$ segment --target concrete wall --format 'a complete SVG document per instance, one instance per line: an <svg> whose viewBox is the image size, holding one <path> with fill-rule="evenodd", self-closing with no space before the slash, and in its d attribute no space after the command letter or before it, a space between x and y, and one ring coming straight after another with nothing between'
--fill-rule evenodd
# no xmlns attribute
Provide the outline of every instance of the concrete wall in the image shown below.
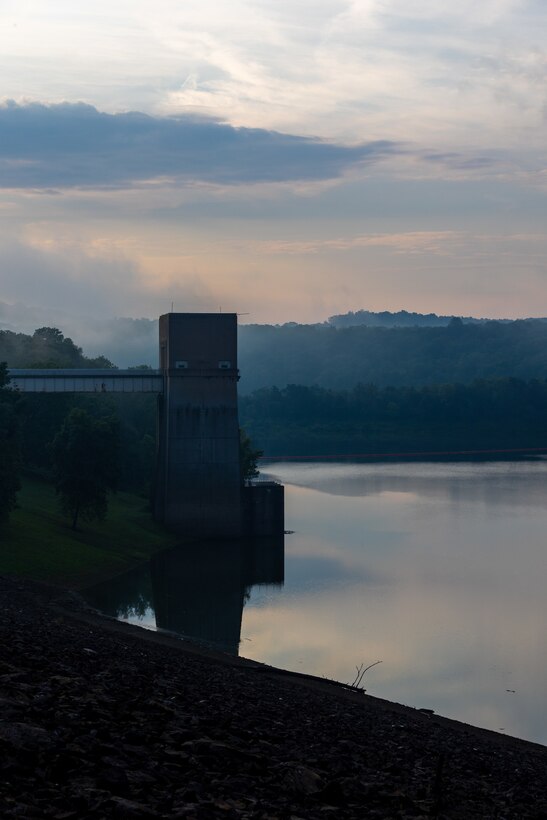
<svg viewBox="0 0 547 820"><path fill-rule="evenodd" d="M237 403L237 314L181 314L171 313L160 317L160 365L164 375L164 390L158 413L158 461L155 504L155 517L174 531L198 537L238 537L241 531L241 501L238 410Z"/></svg>
<svg viewBox="0 0 547 820"><path fill-rule="evenodd" d="M249 485L242 488L242 526L244 535L260 537L282 536L284 532L284 486L271 480Z"/></svg>

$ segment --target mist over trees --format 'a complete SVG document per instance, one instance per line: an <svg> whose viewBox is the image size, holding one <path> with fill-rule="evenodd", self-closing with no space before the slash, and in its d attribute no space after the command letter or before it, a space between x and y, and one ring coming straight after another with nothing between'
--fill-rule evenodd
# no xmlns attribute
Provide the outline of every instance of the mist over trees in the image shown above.
<svg viewBox="0 0 547 820"><path fill-rule="evenodd" d="M33 335L34 329L43 326L61 329L64 335L76 339L89 358L104 355L118 366L123 368L142 363L156 367L158 362L158 319L110 317L94 317L71 314L61 310L41 307L30 307L22 304L12 305L0 301L0 347L2 343L2 333L8 332L15 336L19 334ZM12 363L12 367L20 366Z"/></svg>
<svg viewBox="0 0 547 820"><path fill-rule="evenodd" d="M547 323L540 320L524 320L506 323L491 321L483 323L466 324L454 318L447 327L396 327L392 328L357 326L338 328L328 325L286 325L278 327L263 325L249 325L240 328L239 364L241 372L240 392L249 393L259 388L274 386L282 388L289 384L314 385L337 389L349 389L358 383L373 383L379 386L402 386L450 383L469 383L476 379L512 376L522 379L547 377Z"/></svg>
<svg viewBox="0 0 547 820"><path fill-rule="evenodd" d="M290 383L315 384L337 388L349 388L359 381L383 384L422 384L457 381L468 382L476 378L510 375L526 379L547 376L544 354L547 319L499 320L421 314L402 310L397 312L357 310L331 317L323 323L303 325L294 322L281 325L239 325L240 392L247 392L265 386L283 387ZM142 364L158 367L158 334L157 319L61 317L51 312L0 303L0 342L0 361L7 360L11 367L29 366L35 362L63 362L63 366L101 367L113 362L121 368ZM48 351L41 348L31 329L54 318L53 329L61 327L65 337L72 335L86 351L86 357L56 344ZM460 326L459 341L443 334ZM29 334L15 332L19 327ZM513 344L521 349L512 351Z"/></svg>
<svg viewBox="0 0 547 820"><path fill-rule="evenodd" d="M240 325L238 333L239 343L240 393L249 393L258 388L291 384L319 385L336 389L349 389L359 382L384 386L420 385L440 383L469 383L475 379L511 376L523 379L547 377L547 321L543 319L507 320L498 321L412 313L406 311L377 313L362 310L336 316L320 324ZM157 319L114 319L73 321L75 337L88 354L60 333L61 339L41 330L28 335L8 330L0 331L0 361L6 360L11 367L28 367L34 364L70 367L107 367L112 362L121 367L144 364L156 367L158 362Z"/></svg>
<svg viewBox="0 0 547 820"><path fill-rule="evenodd" d="M110 368L114 366L108 359L103 356L92 358L85 357L81 348L75 345L71 338L66 338L58 328L44 327L35 330L32 336L5 330L0 332L0 361L6 361L11 368Z"/></svg>

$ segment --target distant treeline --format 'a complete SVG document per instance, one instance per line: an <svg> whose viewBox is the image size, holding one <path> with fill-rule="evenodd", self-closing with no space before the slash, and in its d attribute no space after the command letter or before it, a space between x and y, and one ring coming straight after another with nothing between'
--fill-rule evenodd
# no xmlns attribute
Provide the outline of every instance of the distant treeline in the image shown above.
<svg viewBox="0 0 547 820"><path fill-rule="evenodd" d="M348 327L358 325L363 325L371 327L420 327L447 326L453 320L459 318L466 323L483 323L490 320L471 317L457 317L453 315L438 315L434 313L424 314L402 310L394 312L388 311L376 312L362 309L357 311L350 311L344 314L333 315L326 321L334 327ZM505 319L500 321L506 322L511 321Z"/></svg>
<svg viewBox="0 0 547 820"><path fill-rule="evenodd" d="M547 447L547 380L522 380L510 377L475 381L469 385L449 384L418 387L380 387L370 384L359 384L351 390L337 391L315 386L290 385L285 388L264 388L240 399L240 417L242 425L268 455L300 455L363 452L368 453Z"/></svg>
<svg viewBox="0 0 547 820"><path fill-rule="evenodd" d="M240 328L240 347L241 393L248 393L262 387L276 386L282 388L289 384L314 385L337 389L349 389L359 382L388 386L419 385L449 383L469 383L476 379L513 376L524 380L547 377L547 322L539 320L525 320L506 323L491 322L466 324L455 318L447 327L398 327L392 328L357 326L341 328L325 325L244 326Z"/></svg>

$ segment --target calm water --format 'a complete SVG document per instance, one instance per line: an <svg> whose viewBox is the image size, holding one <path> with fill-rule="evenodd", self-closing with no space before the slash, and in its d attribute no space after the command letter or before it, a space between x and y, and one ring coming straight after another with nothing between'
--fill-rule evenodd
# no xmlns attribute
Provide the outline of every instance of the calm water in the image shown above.
<svg viewBox="0 0 547 820"><path fill-rule="evenodd" d="M286 527L295 532L279 542L198 545L158 556L150 566L88 593L90 601L103 610L150 627L160 626L223 648L273 665L351 682L359 665L383 661L366 673L363 684L370 694L437 712L479 725L547 744L547 671L545 586L547 579L547 460L525 462L373 464L273 464L267 474L286 483Z"/></svg>

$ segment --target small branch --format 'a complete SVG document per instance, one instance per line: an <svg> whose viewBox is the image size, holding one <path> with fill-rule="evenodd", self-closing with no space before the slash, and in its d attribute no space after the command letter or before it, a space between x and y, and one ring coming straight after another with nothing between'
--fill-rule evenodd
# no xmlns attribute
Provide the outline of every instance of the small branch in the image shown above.
<svg viewBox="0 0 547 820"><path fill-rule="evenodd" d="M356 666L356 670L357 674L354 680L350 685L352 688L356 688L358 689L362 688L361 685L364 675L368 670L382 662L383 661L379 660L372 663L363 669L363 664Z"/></svg>

